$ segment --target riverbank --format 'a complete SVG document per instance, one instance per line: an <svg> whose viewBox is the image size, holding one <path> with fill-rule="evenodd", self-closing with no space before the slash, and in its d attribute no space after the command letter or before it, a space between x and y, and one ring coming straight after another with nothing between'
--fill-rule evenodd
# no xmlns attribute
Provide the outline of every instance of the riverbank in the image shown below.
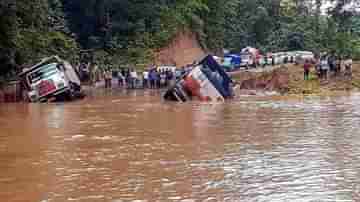
<svg viewBox="0 0 360 202"><path fill-rule="evenodd" d="M259 68L255 70L244 71L232 74L233 79L240 85L240 90L253 90L276 91L282 94L294 94L298 95L305 94L331 94L337 92L344 92L359 91L360 85L360 63L353 64L353 75L351 79L342 75L336 77L331 75L328 80L321 80L318 78L314 69L313 68L310 74L310 79L304 82L302 66L298 65L290 64L274 67Z"/></svg>
<svg viewBox="0 0 360 202"><path fill-rule="evenodd" d="M231 75L234 80L240 87L237 93L235 94L242 95L246 94L255 95L262 92L277 92L283 95L304 95L308 94L325 95L331 95L344 92L355 92L360 90L360 63L355 63L353 66L353 75L352 79L347 78L343 75L336 77L331 76L328 80L322 80L318 79L314 69L311 71L310 80L304 82L303 75L303 71L302 66L298 66L291 64L286 65L246 70L231 73ZM22 102L21 89L14 83L9 83L8 85L4 85L0 90L0 103L5 102ZM99 82L94 88L104 88L104 82ZM87 93L92 87L84 85L83 87ZM117 80L113 79L113 86L117 87ZM115 91L118 88L114 88Z"/></svg>

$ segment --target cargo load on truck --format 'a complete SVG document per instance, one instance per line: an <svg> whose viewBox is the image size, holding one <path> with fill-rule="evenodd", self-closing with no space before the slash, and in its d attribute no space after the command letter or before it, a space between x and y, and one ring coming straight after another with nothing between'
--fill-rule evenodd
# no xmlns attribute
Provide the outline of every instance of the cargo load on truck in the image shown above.
<svg viewBox="0 0 360 202"><path fill-rule="evenodd" d="M175 85L169 88L167 92L163 95L165 100L184 102L193 100L206 101L224 101L233 97L233 82L231 79L223 69L214 59L211 55L206 57L190 71L184 74L181 78L176 81Z"/></svg>
<svg viewBox="0 0 360 202"><path fill-rule="evenodd" d="M45 102L51 100L70 100L84 96L81 90L81 83L79 78L77 74L69 62L61 59L57 56L53 56L51 57L45 58L39 63L29 68L23 70L23 71L19 76L25 91L26 91L27 97L30 102Z"/></svg>

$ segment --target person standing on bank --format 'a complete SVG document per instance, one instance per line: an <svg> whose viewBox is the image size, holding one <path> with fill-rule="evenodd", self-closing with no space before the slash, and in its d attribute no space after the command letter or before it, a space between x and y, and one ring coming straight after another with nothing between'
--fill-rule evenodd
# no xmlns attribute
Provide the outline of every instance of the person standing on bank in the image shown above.
<svg viewBox="0 0 360 202"><path fill-rule="evenodd" d="M159 84L160 88L162 88L166 86L166 81L167 77L165 71L163 70L159 72L160 76L159 74L160 78L160 86Z"/></svg>
<svg viewBox="0 0 360 202"><path fill-rule="evenodd" d="M160 88L160 75L159 71L155 69L153 73L154 73L154 87L155 89Z"/></svg>
<svg viewBox="0 0 360 202"><path fill-rule="evenodd" d="M104 74L105 84L105 88L111 88L112 84L112 72L108 70L105 70Z"/></svg>
<svg viewBox="0 0 360 202"><path fill-rule="evenodd" d="M130 70L128 67L125 71L124 78L125 76L126 86L128 89L131 85L131 83Z"/></svg>
<svg viewBox="0 0 360 202"><path fill-rule="evenodd" d="M149 74L148 70L145 70L143 73L143 88L148 88L149 84L148 86L149 80Z"/></svg>
<svg viewBox="0 0 360 202"><path fill-rule="evenodd" d="M344 75L350 78L352 77L352 67L353 61L349 55L344 62L345 69L345 73Z"/></svg>
<svg viewBox="0 0 360 202"><path fill-rule="evenodd" d="M150 87L151 89L155 88L155 80L154 71L156 70L152 69L151 69L149 73L149 79Z"/></svg>
<svg viewBox="0 0 360 202"><path fill-rule="evenodd" d="M135 70L136 69L132 69L131 73L130 71L131 83L131 88L134 89L137 87L137 82L138 78L137 73Z"/></svg>
<svg viewBox="0 0 360 202"><path fill-rule="evenodd" d="M309 75L311 66L311 62L310 64L309 60L306 60L303 66L304 72L304 80L309 80Z"/></svg>
<svg viewBox="0 0 360 202"><path fill-rule="evenodd" d="M172 70L168 70L167 72L166 70L166 82L167 80L166 86L170 86L172 82L171 82L173 79L173 74Z"/></svg>
<svg viewBox="0 0 360 202"><path fill-rule="evenodd" d="M339 76L341 72L341 67L342 59L339 55L336 59L335 64L335 76Z"/></svg>
<svg viewBox="0 0 360 202"><path fill-rule="evenodd" d="M117 74L118 72L117 78L118 76L118 87L123 87L125 84L125 78L122 72L123 71L118 71Z"/></svg>
<svg viewBox="0 0 360 202"><path fill-rule="evenodd" d="M326 81L328 76L329 65L326 57L324 55L323 58L321 60L321 78L325 79Z"/></svg>

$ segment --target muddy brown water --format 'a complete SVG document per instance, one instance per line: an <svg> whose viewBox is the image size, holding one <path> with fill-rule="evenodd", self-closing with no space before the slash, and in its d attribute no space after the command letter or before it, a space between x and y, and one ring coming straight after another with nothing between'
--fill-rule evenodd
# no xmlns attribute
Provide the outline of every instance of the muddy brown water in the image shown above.
<svg viewBox="0 0 360 202"><path fill-rule="evenodd" d="M73 201L77 202L164 201L311 201L360 201L360 94L331 97L283 98L279 97L245 97L223 104L188 103L184 104L162 102L156 92L133 91L128 93L116 92L100 92L81 101L63 104L0 104L0 201L9 202L56 202Z"/></svg>

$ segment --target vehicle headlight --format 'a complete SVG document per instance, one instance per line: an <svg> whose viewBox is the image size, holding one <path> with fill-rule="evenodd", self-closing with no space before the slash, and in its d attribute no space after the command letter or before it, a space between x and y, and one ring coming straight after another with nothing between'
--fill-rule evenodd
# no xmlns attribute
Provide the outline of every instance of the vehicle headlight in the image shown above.
<svg viewBox="0 0 360 202"><path fill-rule="evenodd" d="M65 87L65 83L63 82L59 82L58 84L58 88L62 88Z"/></svg>
<svg viewBox="0 0 360 202"><path fill-rule="evenodd" d="M37 91L33 90L34 91L30 91L28 94L29 99L30 97L30 100L36 100L38 96L37 93Z"/></svg>

